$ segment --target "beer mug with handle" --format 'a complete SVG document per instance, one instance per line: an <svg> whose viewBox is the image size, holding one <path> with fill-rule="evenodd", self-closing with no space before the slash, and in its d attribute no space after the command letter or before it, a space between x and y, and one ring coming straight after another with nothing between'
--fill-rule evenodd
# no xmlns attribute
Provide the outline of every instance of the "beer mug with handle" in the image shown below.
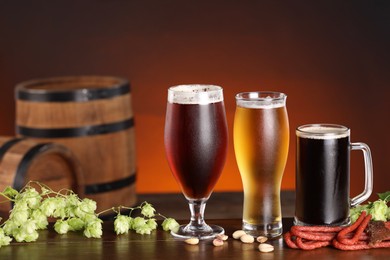
<svg viewBox="0 0 390 260"><path fill-rule="evenodd" d="M368 199L372 192L373 182L373 169L370 149L365 143L350 143L350 129L342 125L328 124L311 124L298 127L296 131L296 203L295 224L300 225L346 225L350 223L349 214L350 207L359 204ZM350 199L350 150L363 150L365 166L365 190L359 195Z"/></svg>

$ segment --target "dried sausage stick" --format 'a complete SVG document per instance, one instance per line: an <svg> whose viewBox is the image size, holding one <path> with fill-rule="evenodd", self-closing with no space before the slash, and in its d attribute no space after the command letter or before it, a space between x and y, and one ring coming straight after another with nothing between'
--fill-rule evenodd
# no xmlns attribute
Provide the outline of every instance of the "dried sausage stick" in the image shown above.
<svg viewBox="0 0 390 260"><path fill-rule="evenodd" d="M290 231L293 236L300 237L308 240L323 241L330 241L336 237L337 233L335 232L328 232L330 233L322 232L306 232L298 230L292 227Z"/></svg>
<svg viewBox="0 0 390 260"><path fill-rule="evenodd" d="M369 237L367 233L365 232L364 232L360 235L358 240L363 241L368 241L369 239ZM348 233L350 234L346 234L345 237L346 238L350 239L355 235L352 233Z"/></svg>
<svg viewBox="0 0 390 260"><path fill-rule="evenodd" d="M356 221L356 222L351 225L352 226L346 227L339 232L337 236L337 240L341 240L349 233L353 231L357 228L359 227L359 226L366 216L366 212L364 210L359 217Z"/></svg>
<svg viewBox="0 0 390 260"><path fill-rule="evenodd" d="M297 237L296 240L297 245L300 249L307 250L311 250L322 247L325 247L331 244L331 241L314 241L304 242L302 238L301 237Z"/></svg>
<svg viewBox="0 0 390 260"><path fill-rule="evenodd" d="M342 243L341 243L336 239L335 238L332 242L333 246L338 249L343 250L355 250L368 249L372 248L366 243L362 243L358 242L352 245L346 245Z"/></svg>
<svg viewBox="0 0 390 260"><path fill-rule="evenodd" d="M383 242L379 242L375 244L370 244L363 242L358 242L352 245L346 245L341 243L335 239L332 242L334 247L343 250L358 250L374 248L389 248L390 246L390 241Z"/></svg>
<svg viewBox="0 0 390 260"><path fill-rule="evenodd" d="M390 241L381 241L383 242L379 242L375 244L370 244L370 247L373 248L389 248L390 246Z"/></svg>
<svg viewBox="0 0 390 260"><path fill-rule="evenodd" d="M295 249L298 249L299 248L296 243L296 242L293 241L291 237L291 233L289 232L288 232L284 234L284 239L288 247Z"/></svg>
<svg viewBox="0 0 390 260"><path fill-rule="evenodd" d="M352 245L356 243L359 239L371 219L372 216L371 215L367 215L358 227L354 235L351 239L346 238L346 236L342 237L337 236L337 238L339 241L340 242L347 245Z"/></svg>
<svg viewBox="0 0 390 260"><path fill-rule="evenodd" d="M327 226L300 226L296 225L291 227L292 230L302 231L315 232L338 232L342 230L343 228L344 227L334 226L335 227Z"/></svg>

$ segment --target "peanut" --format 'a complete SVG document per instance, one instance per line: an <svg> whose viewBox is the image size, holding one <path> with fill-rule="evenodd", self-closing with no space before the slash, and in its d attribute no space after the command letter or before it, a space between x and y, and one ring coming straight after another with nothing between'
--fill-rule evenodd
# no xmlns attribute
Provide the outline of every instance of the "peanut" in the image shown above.
<svg viewBox="0 0 390 260"><path fill-rule="evenodd" d="M217 247L220 246L222 246L224 244L223 240L222 240L218 238L217 238L213 240L213 245Z"/></svg>
<svg viewBox="0 0 390 260"><path fill-rule="evenodd" d="M259 236L256 238L257 242L262 243L266 242L268 239L267 237L263 236Z"/></svg>
<svg viewBox="0 0 390 260"><path fill-rule="evenodd" d="M217 238L218 239L223 240L221 241L226 241L228 238L228 236L223 234L222 235L218 235Z"/></svg>
<svg viewBox="0 0 390 260"><path fill-rule="evenodd" d="M239 239L241 236L246 235L245 231L241 230L236 230L238 231L235 231L232 235L234 239Z"/></svg>
<svg viewBox="0 0 390 260"><path fill-rule="evenodd" d="M191 238L184 240L184 242L191 245L195 245L199 243L199 239L194 237L195 238Z"/></svg>
<svg viewBox="0 0 390 260"><path fill-rule="evenodd" d="M253 243L254 241L254 237L250 235L246 234L240 237L241 242L246 243Z"/></svg>
<svg viewBox="0 0 390 260"><path fill-rule="evenodd" d="M265 253L274 251L274 247L272 245L265 243L263 243L258 246L260 247L258 247L260 252L264 252Z"/></svg>

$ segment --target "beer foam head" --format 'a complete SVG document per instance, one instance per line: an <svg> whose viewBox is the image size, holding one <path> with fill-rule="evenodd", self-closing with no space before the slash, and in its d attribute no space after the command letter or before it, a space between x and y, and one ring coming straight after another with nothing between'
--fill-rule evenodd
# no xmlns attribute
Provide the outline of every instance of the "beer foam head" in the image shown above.
<svg viewBox="0 0 390 260"><path fill-rule="evenodd" d="M277 92L244 92L236 95L236 104L241 107L253 109L270 109L275 108L282 107L286 105L286 100L287 96L283 93Z"/></svg>
<svg viewBox="0 0 390 260"><path fill-rule="evenodd" d="M336 139L348 137L350 134L350 129L347 127L339 125L331 124L312 124L308 125L304 125L297 128L296 133L297 136L305 138L318 139Z"/></svg>
<svg viewBox="0 0 390 260"><path fill-rule="evenodd" d="M196 84L192 84L188 85L179 85L168 88L168 103L189 104L207 104L219 102L223 101L223 89L219 86L214 85Z"/></svg>

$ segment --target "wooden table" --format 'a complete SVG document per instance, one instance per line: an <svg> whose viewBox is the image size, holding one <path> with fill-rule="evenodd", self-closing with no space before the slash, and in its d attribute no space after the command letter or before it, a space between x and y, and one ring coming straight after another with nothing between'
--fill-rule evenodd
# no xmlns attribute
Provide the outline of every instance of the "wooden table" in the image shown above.
<svg viewBox="0 0 390 260"><path fill-rule="evenodd" d="M169 233L159 229L150 235L139 235L133 232L126 235L115 236L112 221L105 221L103 237L99 239L87 239L79 233L71 232L65 235L59 235L51 228L40 232L38 241L30 243L16 243L0 248L0 259L82 259L86 260L107 259L173 259L177 260L186 259L297 259L376 259L390 259L390 249L375 249L355 251L342 251L332 248L324 248L308 251L290 249L285 246L282 238L270 241L275 247L275 251L271 253L262 253L257 250L258 243L244 244L231 238L221 247L214 247L210 241L202 241L197 245L189 245L172 237ZM207 222L223 226L230 237L235 230L240 229L241 219L226 219L222 220L211 220ZM292 218L285 218L283 224L286 231L292 224Z"/></svg>

